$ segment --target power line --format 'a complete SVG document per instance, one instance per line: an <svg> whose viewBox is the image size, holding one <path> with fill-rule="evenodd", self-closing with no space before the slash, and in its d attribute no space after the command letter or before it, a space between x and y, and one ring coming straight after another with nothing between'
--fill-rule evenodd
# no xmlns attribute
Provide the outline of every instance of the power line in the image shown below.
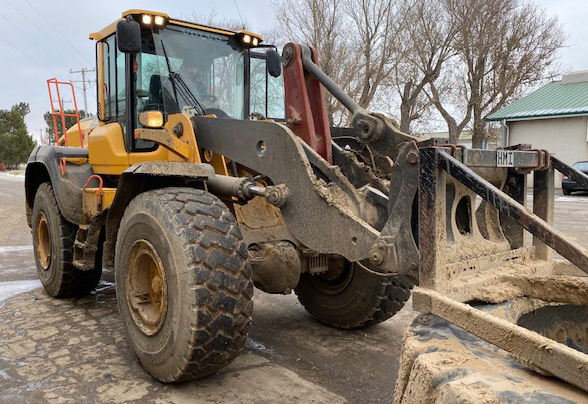
<svg viewBox="0 0 588 404"><path fill-rule="evenodd" d="M77 82L81 82L83 86L82 90L83 92L84 106L84 110L87 114L88 113L87 100L86 87L86 83L91 83L91 81L86 79L86 74L91 72L95 72L96 70L95 68L91 69L81 68L83 69L75 71L70 69L70 74L79 73L81 73L82 76L82 80L76 81L71 81L72 83Z"/></svg>
<svg viewBox="0 0 588 404"><path fill-rule="evenodd" d="M62 63L54 57L51 53L47 51L43 45L38 42L24 31L1 14L0 13L0 17L6 21L26 36L38 46L46 52L55 61L59 63Z"/></svg>
<svg viewBox="0 0 588 404"><path fill-rule="evenodd" d="M44 65L39 62L24 52L7 40L1 36L0 35L0 39L1 39L13 48L33 62L37 64L48 72L55 77L59 75L49 69Z"/></svg>
<svg viewBox="0 0 588 404"><path fill-rule="evenodd" d="M8 0L3 0L7 3L15 10L33 26L39 30L43 35L49 38L50 38L50 35L46 32L37 24L36 24L28 18L28 16L22 12L17 8ZM81 62L73 55L66 49L61 46L58 41L54 41L54 43L58 45L67 54L78 62L83 64L83 62Z"/></svg>
<svg viewBox="0 0 588 404"><path fill-rule="evenodd" d="M82 52L79 51L74 45L70 43L68 39L59 32L42 14L27 0L24 0L47 24L60 36L75 50L91 65L94 63L92 62L85 57Z"/></svg>

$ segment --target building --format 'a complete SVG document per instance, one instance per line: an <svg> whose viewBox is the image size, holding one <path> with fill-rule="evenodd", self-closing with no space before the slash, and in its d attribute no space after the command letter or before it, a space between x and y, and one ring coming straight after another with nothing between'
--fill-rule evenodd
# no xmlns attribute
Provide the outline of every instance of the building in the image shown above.
<svg viewBox="0 0 588 404"><path fill-rule="evenodd" d="M521 144L531 144L533 148L546 149L568 164L572 164L578 161L588 160L588 71L580 71L564 75L561 80L552 82L487 117L487 121L498 121L502 123L502 144L506 146ZM555 184L556 188L561 188L561 174L556 173Z"/></svg>
<svg viewBox="0 0 588 404"><path fill-rule="evenodd" d="M501 146L501 136L500 131L493 128L489 129L488 139L484 140L482 148L487 148L494 149ZM465 130L461 132L458 140L458 144L464 145L468 148L472 148L472 144L473 132L470 130ZM435 132L416 134L415 135L424 140L431 138L449 138L449 132L446 131L442 132Z"/></svg>

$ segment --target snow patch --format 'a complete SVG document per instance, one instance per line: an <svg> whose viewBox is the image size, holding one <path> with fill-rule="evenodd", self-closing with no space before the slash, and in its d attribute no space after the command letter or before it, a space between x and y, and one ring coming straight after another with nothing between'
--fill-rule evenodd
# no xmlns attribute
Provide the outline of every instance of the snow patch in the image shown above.
<svg viewBox="0 0 588 404"><path fill-rule="evenodd" d="M25 177L25 175L23 174L13 174L2 172L0 172L0 177L1 179L5 179L13 181L17 181L19 182L24 181Z"/></svg>
<svg viewBox="0 0 588 404"><path fill-rule="evenodd" d="M275 350L271 348L266 347L263 343L254 340L250 338L249 337L246 341L246 346L251 349L256 351L261 352L276 358L282 359L286 359L286 357L282 355L277 354Z"/></svg>
<svg viewBox="0 0 588 404"><path fill-rule="evenodd" d="M26 281L16 281L0 282L0 302L1 302L13 296L33 290L38 288L42 286L39 280L30 280Z"/></svg>
<svg viewBox="0 0 588 404"><path fill-rule="evenodd" d="M588 202L588 198L581 197L577 197L566 196L562 197L556 197L555 200L557 202Z"/></svg>
<svg viewBox="0 0 588 404"><path fill-rule="evenodd" d="M30 251L34 250L32 245L25 245L23 246L0 246L0 254L4 253L8 253L26 251Z"/></svg>

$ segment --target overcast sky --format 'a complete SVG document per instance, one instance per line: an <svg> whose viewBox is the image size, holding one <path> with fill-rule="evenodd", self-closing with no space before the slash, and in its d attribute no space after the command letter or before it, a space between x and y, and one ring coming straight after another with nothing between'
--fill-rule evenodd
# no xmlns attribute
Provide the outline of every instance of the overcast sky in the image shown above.
<svg viewBox="0 0 588 404"><path fill-rule="evenodd" d="M213 2L200 0L190 1L167 1L141 0L140 7L136 1L120 0L115 1L57 0L50 2L38 0L0 0L0 67L1 87L0 109L5 109L18 102L28 102L31 106L31 112L26 119L30 133L38 140L40 128L45 128L43 113L50 109L46 80L56 75L60 81L81 80L80 74L69 74L70 69L94 68L94 43L88 39L88 34L99 30L121 16L122 11L135 8L161 11L175 17L194 13L207 14L214 8L218 17L225 19L239 19L233 0L217 0ZM568 35L568 47L561 51L561 63L569 70L588 70L588 26L586 19L588 12L588 2L584 0L533 0L545 8L548 15L557 15ZM237 0L242 17L258 32L273 27L274 16L269 0ZM89 111L96 114L95 89L92 85L87 94ZM76 95L79 109L83 109L83 98L80 83L76 83Z"/></svg>

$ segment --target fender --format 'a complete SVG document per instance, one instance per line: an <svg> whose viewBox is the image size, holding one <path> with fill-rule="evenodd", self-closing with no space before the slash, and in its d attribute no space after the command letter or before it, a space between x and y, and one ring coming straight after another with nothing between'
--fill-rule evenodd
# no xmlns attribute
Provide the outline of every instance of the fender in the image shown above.
<svg viewBox="0 0 588 404"><path fill-rule="evenodd" d="M118 182L116 195L106 217L106 235L103 253L103 266L107 268L114 268L115 247L119 225L125 210L129 203L140 193L154 189L177 186L185 187L190 186L198 188L205 188L204 182L215 175L214 169L211 165L204 163L172 162L146 162L136 164L126 169L122 174Z"/></svg>
<svg viewBox="0 0 588 404"><path fill-rule="evenodd" d="M32 209L37 189L44 182L50 181L55 193L59 208L64 217L71 223L79 224L82 213L82 201L81 190L89 176L94 174L90 163L76 164L66 163L66 172L63 176L60 166L60 159L65 158L88 159L88 149L56 146L37 146L32 152L28 160L25 173L25 190L27 213ZM31 221L30 214L27 214L27 221L31 227Z"/></svg>

